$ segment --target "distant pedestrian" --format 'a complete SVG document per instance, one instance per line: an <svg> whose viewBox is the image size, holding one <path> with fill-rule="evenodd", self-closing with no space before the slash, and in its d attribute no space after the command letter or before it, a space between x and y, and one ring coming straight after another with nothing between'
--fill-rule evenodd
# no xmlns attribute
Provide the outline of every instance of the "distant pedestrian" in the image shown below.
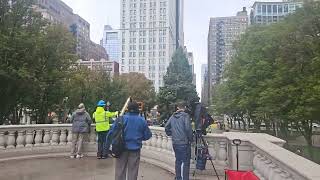
<svg viewBox="0 0 320 180"><path fill-rule="evenodd" d="M142 141L145 141L151 138L152 134L146 122L143 117L139 116L139 105L135 102L131 102L128 106L128 111L123 117L124 129L124 133L125 151L121 154L119 158L116 159L115 174L115 180L137 180L140 161L140 156L142 145ZM117 128L117 123L115 123L110 132L111 136L114 130L115 132Z"/></svg>
<svg viewBox="0 0 320 180"><path fill-rule="evenodd" d="M70 120L72 124L72 145L71 154L70 158L81 158L83 157L82 150L83 139L90 131L92 120L90 116L86 111L85 107L83 103L79 104L78 108L72 115L70 119Z"/></svg>
<svg viewBox="0 0 320 180"><path fill-rule="evenodd" d="M181 102L177 104L177 111L172 115L168 121L165 126L165 131L168 136L172 136L172 142L175 155L176 159L175 164L176 180L189 180L190 163L191 157L191 142L192 144L193 135L191 121L189 114L185 113L185 108L186 106L184 102Z"/></svg>
<svg viewBox="0 0 320 180"><path fill-rule="evenodd" d="M98 137L98 147L97 158L100 159L105 159L108 157L109 151L109 146L107 142L107 137L110 127L110 118L114 117L118 115L118 112L113 112L105 111L104 106L105 108L106 104L105 101L101 100L97 103L97 107L96 110L93 114L93 119L95 120L96 126L96 130Z"/></svg>

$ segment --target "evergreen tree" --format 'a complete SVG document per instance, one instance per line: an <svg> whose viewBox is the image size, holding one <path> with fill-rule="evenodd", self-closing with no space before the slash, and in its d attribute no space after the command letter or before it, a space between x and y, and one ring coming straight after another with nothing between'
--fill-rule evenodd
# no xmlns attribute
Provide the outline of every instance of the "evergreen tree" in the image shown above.
<svg viewBox="0 0 320 180"><path fill-rule="evenodd" d="M192 84L193 78L192 72L185 53L184 53L183 49L179 48L175 53L169 66L167 70L167 74L164 77L164 87L160 88L160 91L158 95L158 104L160 108L161 119L166 119L170 116L170 112L174 111L174 104L179 101L185 101L189 103L194 102L198 102L199 98L197 94L195 85Z"/></svg>

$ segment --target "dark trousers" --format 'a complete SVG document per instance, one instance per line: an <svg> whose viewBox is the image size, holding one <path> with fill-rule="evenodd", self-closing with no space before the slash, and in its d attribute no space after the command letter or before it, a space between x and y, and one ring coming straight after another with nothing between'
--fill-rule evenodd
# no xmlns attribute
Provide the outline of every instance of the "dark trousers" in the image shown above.
<svg viewBox="0 0 320 180"><path fill-rule="evenodd" d="M175 164L176 180L189 180L190 163L191 155L191 145L186 145L188 144L183 145L173 144L173 147L175 154L176 159Z"/></svg>
<svg viewBox="0 0 320 180"><path fill-rule="evenodd" d="M138 176L139 167L140 161L140 150L138 151L126 151L122 153L120 157L116 159L115 174L115 180L137 180Z"/></svg>
<svg viewBox="0 0 320 180"><path fill-rule="evenodd" d="M108 155L111 141L109 140L107 140L108 131L105 131L101 132L97 132L98 138L98 149L97 156L100 157L107 157Z"/></svg>

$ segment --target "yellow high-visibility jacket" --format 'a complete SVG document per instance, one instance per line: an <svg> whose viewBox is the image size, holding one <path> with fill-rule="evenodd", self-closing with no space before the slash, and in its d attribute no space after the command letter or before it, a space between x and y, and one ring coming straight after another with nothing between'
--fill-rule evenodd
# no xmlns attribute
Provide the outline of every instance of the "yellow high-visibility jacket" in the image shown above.
<svg viewBox="0 0 320 180"><path fill-rule="evenodd" d="M93 119L95 120L96 126L96 131L99 132L108 131L110 128L110 123L109 125L110 120L109 119L118 115L118 112L113 112L105 111L103 107L97 107L96 111L93 114Z"/></svg>

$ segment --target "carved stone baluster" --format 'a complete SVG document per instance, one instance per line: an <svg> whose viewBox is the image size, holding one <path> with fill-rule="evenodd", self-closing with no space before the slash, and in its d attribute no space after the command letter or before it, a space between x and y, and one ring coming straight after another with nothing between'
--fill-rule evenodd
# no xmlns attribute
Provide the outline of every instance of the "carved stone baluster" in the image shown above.
<svg viewBox="0 0 320 180"><path fill-rule="evenodd" d="M150 139L146 141L145 147L146 149L150 149L151 143L152 136Z"/></svg>
<svg viewBox="0 0 320 180"><path fill-rule="evenodd" d="M51 140L50 133L51 133L50 129L46 129L44 133L45 133L43 140L43 146L49 146L50 144L50 138Z"/></svg>
<svg viewBox="0 0 320 180"><path fill-rule="evenodd" d="M59 141L58 143L59 139L59 130L55 129L53 131L52 129L52 134L51 145L58 145Z"/></svg>
<svg viewBox="0 0 320 180"><path fill-rule="evenodd" d="M214 146L215 142L214 141L210 141L208 145L210 155L212 156L212 160L216 160L217 156L217 153L215 149L215 144Z"/></svg>
<svg viewBox="0 0 320 180"><path fill-rule="evenodd" d="M18 131L18 134L16 142L17 143L16 148L23 148L24 147L25 139L25 131L21 130L22 131Z"/></svg>
<svg viewBox="0 0 320 180"><path fill-rule="evenodd" d="M274 172L273 179L271 180L283 180L281 176L282 171L280 167L276 167L276 168Z"/></svg>
<svg viewBox="0 0 320 180"><path fill-rule="evenodd" d="M89 135L90 139L89 137L90 143L91 144L96 144L97 140L96 132L93 130L92 132L92 129ZM71 143L72 141L72 136L71 138Z"/></svg>
<svg viewBox="0 0 320 180"><path fill-rule="evenodd" d="M72 143L72 130L70 129L68 129L67 143L69 145L73 144ZM91 137L91 134L96 134L93 132L91 132L90 137L90 141L93 142L96 140L94 138L92 141Z"/></svg>
<svg viewBox="0 0 320 180"><path fill-rule="evenodd" d="M66 145L67 143L67 134L66 136L67 130L66 129L62 129L61 132L60 137L60 141L59 145Z"/></svg>
<svg viewBox="0 0 320 180"><path fill-rule="evenodd" d="M157 137L157 135L154 131L152 134L151 145L151 149L156 149Z"/></svg>
<svg viewBox="0 0 320 180"><path fill-rule="evenodd" d="M157 136L157 142L156 143L157 151L161 151L162 143L162 139L163 137L161 133L160 132Z"/></svg>
<svg viewBox="0 0 320 180"><path fill-rule="evenodd" d="M260 180L266 180L264 177L264 171L266 167L265 166L265 162L267 159L263 156L261 154L259 159L258 166L258 171L260 176Z"/></svg>
<svg viewBox="0 0 320 180"><path fill-rule="evenodd" d="M9 131L8 137L7 140L7 149L11 149L15 148L16 139L15 138L15 132L17 131Z"/></svg>
<svg viewBox="0 0 320 180"><path fill-rule="evenodd" d="M0 132L0 149L3 149L1 150L5 149L5 145L4 147L5 144L5 141L4 132Z"/></svg>
<svg viewBox="0 0 320 180"><path fill-rule="evenodd" d="M218 155L217 158L219 162L217 162L221 165L226 166L227 155L226 146L226 142L222 141L220 141L219 144L218 154L216 155Z"/></svg>
<svg viewBox="0 0 320 180"><path fill-rule="evenodd" d="M164 134L163 133L162 140L161 151L165 152L167 149L168 137Z"/></svg>
<svg viewBox="0 0 320 180"><path fill-rule="evenodd" d="M276 171L277 165L275 163L271 163L269 167L270 167L270 172L268 178L270 180L274 179L275 173L276 175L275 169Z"/></svg>
<svg viewBox="0 0 320 180"><path fill-rule="evenodd" d="M25 147L33 147L34 135L34 131L32 130L27 130L26 133L26 143Z"/></svg>
<svg viewBox="0 0 320 180"><path fill-rule="evenodd" d="M264 167L265 167L263 171L263 177L264 175L265 179L269 179L268 178L271 173L271 169L270 164L271 166L272 161L268 159L267 158L264 162Z"/></svg>
<svg viewBox="0 0 320 180"><path fill-rule="evenodd" d="M258 169L259 159L260 161L259 156L260 156L257 151L254 152L253 165L253 171L258 177L260 173L259 173Z"/></svg>
<svg viewBox="0 0 320 180"><path fill-rule="evenodd" d="M172 137L168 137L167 150L170 151L168 152L172 154L173 153L172 144Z"/></svg>
<svg viewBox="0 0 320 180"><path fill-rule="evenodd" d="M43 130L36 130L35 143L34 147L35 146L41 146L42 138L42 136Z"/></svg>
<svg viewBox="0 0 320 180"><path fill-rule="evenodd" d="M283 180L293 180L292 176L287 172L283 171L282 171L280 175Z"/></svg>

